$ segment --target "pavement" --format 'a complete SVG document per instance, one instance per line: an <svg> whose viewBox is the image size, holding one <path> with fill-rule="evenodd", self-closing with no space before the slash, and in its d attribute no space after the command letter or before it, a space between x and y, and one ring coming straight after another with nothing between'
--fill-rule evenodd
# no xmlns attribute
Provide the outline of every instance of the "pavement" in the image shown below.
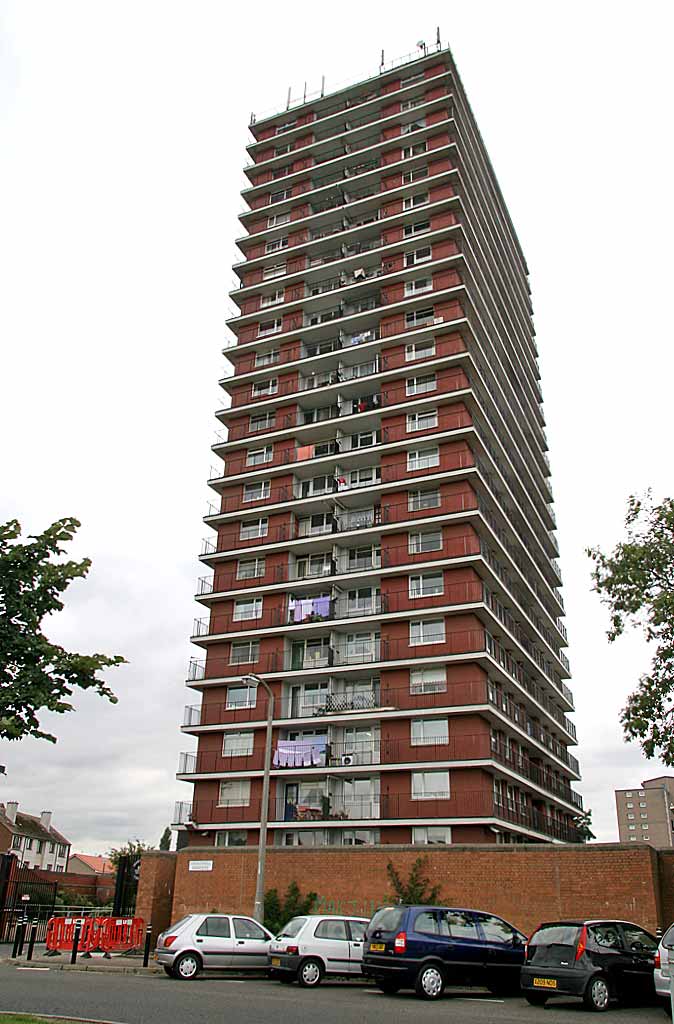
<svg viewBox="0 0 674 1024"><path fill-rule="evenodd" d="M184 1024L221 1024L225 1018L230 1024L268 1024L275 1019L298 1024L362 1024L366 1014L368 1024L437 1024L439 1014L451 1016L452 1024L582 1024L588 1017L580 1001L553 1000L544 1008L530 1007L522 998L497 999L477 990L452 990L439 1002L426 1002L407 992L390 997L361 982L325 982L317 989L307 990L264 979L244 979L210 973L190 982L175 981L162 974L144 976L55 970L44 965L22 964L19 968L6 962L0 965L0 1011L17 1011L76 1017L112 1024ZM611 1018L618 1024L665 1024L666 1018L660 1006L641 1008L611 1008Z"/></svg>

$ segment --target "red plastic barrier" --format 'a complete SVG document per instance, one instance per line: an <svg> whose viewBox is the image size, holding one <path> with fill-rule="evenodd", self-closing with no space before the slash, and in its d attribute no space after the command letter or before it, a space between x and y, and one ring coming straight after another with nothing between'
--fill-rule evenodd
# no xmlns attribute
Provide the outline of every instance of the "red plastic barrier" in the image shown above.
<svg viewBox="0 0 674 1024"><path fill-rule="evenodd" d="M49 951L68 951L72 949L75 927L78 922L82 926L78 946L78 953L88 953L93 951L114 952L125 952L143 945L145 933L145 922L141 918L92 917L54 917L49 920L47 928L46 945Z"/></svg>

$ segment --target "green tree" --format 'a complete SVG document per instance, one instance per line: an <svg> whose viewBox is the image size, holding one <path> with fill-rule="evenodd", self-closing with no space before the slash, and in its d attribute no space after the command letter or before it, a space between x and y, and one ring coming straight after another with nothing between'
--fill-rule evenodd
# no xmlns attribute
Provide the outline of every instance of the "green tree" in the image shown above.
<svg viewBox="0 0 674 1024"><path fill-rule="evenodd" d="M317 897L316 893L312 892L302 895L297 882L293 881L289 885L283 900L279 897L278 890L274 888L267 891L264 898L264 924L273 934L277 934L292 918L310 913Z"/></svg>
<svg viewBox="0 0 674 1024"><path fill-rule="evenodd" d="M403 881L392 862L388 862L387 871L391 885L400 903L418 905L427 905L437 903L440 898L440 885L430 887L430 881L424 872L427 864L427 859L419 857L414 862L407 881Z"/></svg>
<svg viewBox="0 0 674 1024"><path fill-rule="evenodd" d="M62 713L74 710L69 700L75 688L94 689L113 703L118 700L97 672L124 663L122 656L88 655L69 652L62 647L49 641L42 631L42 619L64 608L60 596L74 579L86 577L91 564L89 558L79 561L56 561L65 551L64 544L71 541L80 524L75 518L65 518L54 523L41 534L29 537L27 542L20 541L21 527L16 519L0 525L0 738L10 740L30 736L56 742L56 737L40 729L39 710Z"/></svg>
<svg viewBox="0 0 674 1024"><path fill-rule="evenodd" d="M606 556L598 547L586 550L594 562L592 574L595 590L610 612L609 642L613 642L630 626L639 627L655 649L649 672L641 676L637 688L631 693L621 714L623 729L628 740L638 740L647 759L657 756L668 766L674 766L674 499L667 499L656 505L649 490L644 498L630 496L625 521L627 537Z"/></svg>
<svg viewBox="0 0 674 1024"><path fill-rule="evenodd" d="M164 851L170 850L171 844L171 840L172 836L170 828L167 826L164 831L160 839L159 844L159 850Z"/></svg>
<svg viewBox="0 0 674 1024"><path fill-rule="evenodd" d="M137 838L126 841L128 842L119 848L112 848L108 853L108 858L116 870L121 857L127 855L135 856L140 855L145 852L150 852L156 849L152 846L144 843Z"/></svg>
<svg viewBox="0 0 674 1024"><path fill-rule="evenodd" d="M592 822L592 810L588 809L574 817L573 822L578 834L579 841L584 843L596 838L591 828Z"/></svg>

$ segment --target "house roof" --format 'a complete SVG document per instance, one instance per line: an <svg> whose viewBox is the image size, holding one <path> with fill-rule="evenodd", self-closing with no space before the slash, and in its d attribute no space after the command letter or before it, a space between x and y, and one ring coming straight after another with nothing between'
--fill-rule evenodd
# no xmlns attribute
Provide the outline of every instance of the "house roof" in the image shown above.
<svg viewBox="0 0 674 1024"><path fill-rule="evenodd" d="M72 853L70 859L76 858L83 862L97 874L113 874L115 869L112 862L103 856L97 855L88 855L80 853Z"/></svg>
<svg viewBox="0 0 674 1024"><path fill-rule="evenodd" d="M0 823L13 834L18 834L45 841L54 842L70 846L70 841L53 827L45 828L42 824L39 816L30 815L17 811L15 823L7 816L5 805L0 802Z"/></svg>

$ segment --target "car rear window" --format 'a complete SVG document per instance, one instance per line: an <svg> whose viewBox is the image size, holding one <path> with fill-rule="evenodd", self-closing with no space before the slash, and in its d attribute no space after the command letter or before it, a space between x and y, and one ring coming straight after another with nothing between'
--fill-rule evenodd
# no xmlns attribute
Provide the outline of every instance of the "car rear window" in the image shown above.
<svg viewBox="0 0 674 1024"><path fill-rule="evenodd" d="M387 907L377 910L367 927L367 932L370 936L375 932L399 932L405 912L406 907Z"/></svg>
<svg viewBox="0 0 674 1024"><path fill-rule="evenodd" d="M571 924L561 924L557 925L545 925L540 928L534 933L529 941L529 946L576 945L579 932L579 926Z"/></svg>
<svg viewBox="0 0 674 1024"><path fill-rule="evenodd" d="M306 922L307 918L305 917L297 917L290 920L278 934L277 938L281 938L285 937L290 938L296 937Z"/></svg>
<svg viewBox="0 0 674 1024"><path fill-rule="evenodd" d="M661 942L663 946L667 948L671 948L674 944L674 924L672 924L666 931L662 937Z"/></svg>
<svg viewBox="0 0 674 1024"><path fill-rule="evenodd" d="M192 919L196 915L188 915L183 918L179 920L175 923L171 925L167 932L174 932L183 926Z"/></svg>

